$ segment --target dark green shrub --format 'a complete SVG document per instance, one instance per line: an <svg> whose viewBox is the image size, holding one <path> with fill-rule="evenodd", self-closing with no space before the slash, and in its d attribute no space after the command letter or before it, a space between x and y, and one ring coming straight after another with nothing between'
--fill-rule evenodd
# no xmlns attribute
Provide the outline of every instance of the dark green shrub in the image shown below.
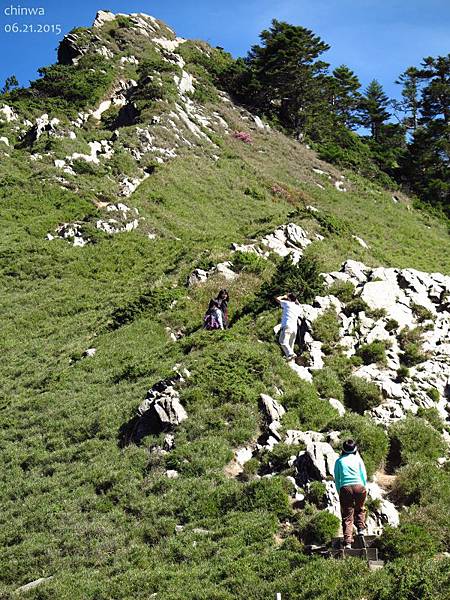
<svg viewBox="0 0 450 600"><path fill-rule="evenodd" d="M270 451L265 451L261 457L261 468L262 472L271 472L275 471L279 472L288 468L288 462L292 455L296 455L301 449L301 447L288 445L280 443L274 446L274 448Z"/></svg>
<svg viewBox="0 0 450 600"><path fill-rule="evenodd" d="M442 470L434 461L426 460L417 460L402 467L397 471L395 480L392 491L392 496L397 503L405 505L418 504L424 504L433 497L440 486L442 475Z"/></svg>
<svg viewBox="0 0 450 600"><path fill-rule="evenodd" d="M381 500L378 498L373 498L369 495L368 494L365 505L369 513L374 513L380 510L381 506Z"/></svg>
<svg viewBox="0 0 450 600"><path fill-rule="evenodd" d="M267 266L267 261L261 257L254 253L248 252L242 252L238 251L233 254L232 258L232 262L234 270L238 272L247 272L257 274L261 274Z"/></svg>
<svg viewBox="0 0 450 600"><path fill-rule="evenodd" d="M425 361L428 357L422 348L422 338L423 330L420 326L413 329L406 327L401 330L401 331L398 337L399 345L402 351L401 361L405 366L410 367Z"/></svg>
<svg viewBox="0 0 450 600"><path fill-rule="evenodd" d="M361 414L365 411L379 405L381 401L381 394L379 389L375 383L356 376L350 376L344 384L344 397L346 405L357 413Z"/></svg>
<svg viewBox="0 0 450 600"><path fill-rule="evenodd" d="M47 98L55 98L62 99L80 108L88 104L94 104L99 101L113 81L114 72L110 63L104 58L98 55L88 54L80 59L77 65L67 65L57 64L39 69L40 79L31 82L31 88L39 96Z"/></svg>
<svg viewBox="0 0 450 600"><path fill-rule="evenodd" d="M352 299L354 294L355 288L351 282L347 281L336 280L328 287L327 292L332 295L338 298L341 302L346 303L350 302Z"/></svg>
<svg viewBox="0 0 450 600"><path fill-rule="evenodd" d="M347 316L356 315L363 311L366 312L370 310L366 302L358 296L347 303L343 310L344 314Z"/></svg>
<svg viewBox="0 0 450 600"><path fill-rule="evenodd" d="M288 409L282 420L283 424L286 428L301 429L305 430L309 429L313 430L320 431L326 428L330 421L336 417L336 410L330 405L328 401L320 399L314 386L308 382L302 381L297 384L295 393L286 394L283 399L284 406Z"/></svg>
<svg viewBox="0 0 450 600"><path fill-rule="evenodd" d="M326 367L319 370L315 370L313 373L313 380L320 396L324 398L335 398L341 401L344 399L344 393L343 386L338 376L332 368Z"/></svg>
<svg viewBox="0 0 450 600"><path fill-rule="evenodd" d="M424 419L438 431L442 433L444 429L444 424L437 409L433 407L431 408L426 408L420 407L417 412L417 417Z"/></svg>
<svg viewBox="0 0 450 600"><path fill-rule="evenodd" d="M340 520L334 515L325 510L317 512L307 523L301 533L302 537L304 538L306 543L314 543L320 545L329 543L337 534L340 524Z"/></svg>
<svg viewBox="0 0 450 600"><path fill-rule="evenodd" d="M438 548L438 544L429 533L426 529L417 525L403 523L397 528L386 526L382 535L379 541L379 547L383 557L387 560L392 560L403 557L408 557L415 554L419 554L429 556L433 556L436 552Z"/></svg>
<svg viewBox="0 0 450 600"><path fill-rule="evenodd" d="M399 324L396 320L391 318L392 319L388 319L385 325L385 329L389 332L397 330L399 326Z"/></svg>
<svg viewBox="0 0 450 600"><path fill-rule="evenodd" d="M246 484L229 509L247 512L258 510L265 510L276 514L278 518L282 519L288 517L291 513L289 498L286 492L283 481L279 477L265 478Z"/></svg>
<svg viewBox="0 0 450 600"><path fill-rule="evenodd" d="M363 359L362 357L356 354L355 354L351 356L349 360L354 367L358 367L363 365L364 364Z"/></svg>
<svg viewBox="0 0 450 600"><path fill-rule="evenodd" d="M386 352L386 345L384 341L380 340L376 340L368 344L364 344L357 349L356 355L360 357L365 365L376 363L380 365L386 365L387 361Z"/></svg>
<svg viewBox="0 0 450 600"><path fill-rule="evenodd" d="M402 382L406 380L409 376L409 368L404 365L401 365L397 370L397 382Z"/></svg>
<svg viewBox="0 0 450 600"><path fill-rule="evenodd" d="M343 354L336 352L329 356L325 356L324 361L325 367L328 367L334 371L342 383L351 375L353 364L352 359Z"/></svg>
<svg viewBox="0 0 450 600"><path fill-rule="evenodd" d="M407 418L392 425L389 429L389 435L391 443L391 447L389 460L393 466L397 466L407 464L418 460L435 459L443 455L446 450L446 446L440 434L425 420L414 416L408 416Z"/></svg>
<svg viewBox="0 0 450 600"><path fill-rule="evenodd" d="M440 395L439 391L435 388L434 387L430 387L427 391L427 395L428 395L430 399L437 403L438 402L440 401Z"/></svg>
<svg viewBox="0 0 450 600"><path fill-rule="evenodd" d="M76 174L81 175L98 175L99 168L95 165L82 159L75 159L73 163L72 167Z"/></svg>
<svg viewBox="0 0 450 600"><path fill-rule="evenodd" d="M343 417L339 417L330 423L329 428L340 431L340 440L351 438L357 441L359 451L364 461L369 478L373 475L375 471L382 466L387 456L389 443L388 437L382 427L374 423L369 417L363 416L353 413L347 413ZM341 451L340 446L335 450Z"/></svg>
<svg viewBox="0 0 450 600"><path fill-rule="evenodd" d="M374 319L375 320L379 320L385 317L386 317L387 313L386 309L382 308L374 309L370 309L370 308L366 310L366 315L370 318Z"/></svg>
<svg viewBox="0 0 450 600"><path fill-rule="evenodd" d="M244 464L243 468L243 472L246 476L251 477L257 474L260 464L257 458L252 458Z"/></svg>
<svg viewBox="0 0 450 600"><path fill-rule="evenodd" d="M320 315L317 318L313 323L312 328L312 334L314 338L321 341L326 344L334 344L339 341L339 336L340 324L335 308L330 307Z"/></svg>
<svg viewBox="0 0 450 600"><path fill-rule="evenodd" d="M300 302L311 302L316 295L320 295L323 290L323 280L320 274L320 270L318 262L316 258L305 254L296 265L293 264L290 256L284 257L278 264L275 273L269 282L263 284L252 307L254 311L258 312L273 307L274 297L291 292L297 295Z"/></svg>
<svg viewBox="0 0 450 600"><path fill-rule="evenodd" d="M313 481L309 486L308 495L308 500L314 504L318 509L322 509L325 507L326 495L326 487L325 483L317 481Z"/></svg>
<svg viewBox="0 0 450 600"><path fill-rule="evenodd" d="M411 309L416 319L420 324L427 320L434 320L434 316L432 312L425 307L416 303L412 302L411 305Z"/></svg>
<svg viewBox="0 0 450 600"><path fill-rule="evenodd" d="M133 24L131 19L128 17L124 15L117 15L115 19L119 28L127 28L132 27Z"/></svg>
<svg viewBox="0 0 450 600"><path fill-rule="evenodd" d="M340 218L335 215L329 214L323 212L315 213L311 213L326 233L331 234L342 236L346 235L348 233L349 229L347 222Z"/></svg>

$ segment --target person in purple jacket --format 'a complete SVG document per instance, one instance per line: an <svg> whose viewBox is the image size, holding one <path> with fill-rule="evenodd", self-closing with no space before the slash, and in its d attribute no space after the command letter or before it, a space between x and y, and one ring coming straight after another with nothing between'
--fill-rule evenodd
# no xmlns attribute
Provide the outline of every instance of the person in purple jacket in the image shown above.
<svg viewBox="0 0 450 600"><path fill-rule="evenodd" d="M367 481L366 469L362 459L358 452L356 441L349 439L343 443L343 450L341 455L336 461L334 469L334 478L340 501L344 542L344 548L350 548L353 540L353 525L356 525L358 535L363 535L365 530L365 510L364 506L367 493L366 489Z"/></svg>

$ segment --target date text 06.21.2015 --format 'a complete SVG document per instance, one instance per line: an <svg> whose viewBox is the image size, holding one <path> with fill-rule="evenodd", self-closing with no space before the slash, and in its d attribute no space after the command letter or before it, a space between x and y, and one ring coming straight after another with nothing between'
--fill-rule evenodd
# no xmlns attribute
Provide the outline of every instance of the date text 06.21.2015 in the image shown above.
<svg viewBox="0 0 450 600"><path fill-rule="evenodd" d="M52 24L32 23L34 24L19 23L15 23L7 23L2 26L4 33L51 33L59 35L62 31L61 24Z"/></svg>

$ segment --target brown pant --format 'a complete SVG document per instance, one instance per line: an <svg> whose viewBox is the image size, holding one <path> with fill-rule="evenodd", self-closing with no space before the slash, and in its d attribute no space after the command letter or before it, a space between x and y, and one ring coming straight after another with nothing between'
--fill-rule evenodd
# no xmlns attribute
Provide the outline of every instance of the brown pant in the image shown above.
<svg viewBox="0 0 450 600"><path fill-rule="evenodd" d="M344 542L346 544L353 542L353 523L355 523L357 529L365 529L365 514L364 505L367 493L365 487L359 484L342 487L339 492Z"/></svg>

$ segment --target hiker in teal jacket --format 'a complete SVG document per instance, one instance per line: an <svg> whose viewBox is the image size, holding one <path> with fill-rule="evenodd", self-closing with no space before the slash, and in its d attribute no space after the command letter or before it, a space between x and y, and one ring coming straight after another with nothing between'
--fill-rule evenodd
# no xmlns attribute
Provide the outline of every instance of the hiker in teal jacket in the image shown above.
<svg viewBox="0 0 450 600"><path fill-rule="evenodd" d="M364 505L367 493L366 489L367 477L365 466L363 461L357 450L356 443L350 439L344 442L342 454L336 461L334 471L335 484L339 495L340 501L344 542L344 548L350 548L353 540L353 524L355 524L357 529L358 535L363 535L365 528L365 512Z"/></svg>

